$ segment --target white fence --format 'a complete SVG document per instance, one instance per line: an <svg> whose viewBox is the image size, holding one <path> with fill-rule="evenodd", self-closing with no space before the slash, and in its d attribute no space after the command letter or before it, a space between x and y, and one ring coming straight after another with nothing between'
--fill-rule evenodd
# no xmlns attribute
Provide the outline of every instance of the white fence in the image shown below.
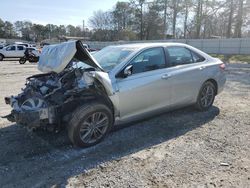
<svg viewBox="0 0 250 188"><path fill-rule="evenodd" d="M113 45L117 45L131 43L139 43L160 42L174 42L185 43L197 48L207 53L213 54L232 55L250 55L250 38L235 38L231 39L190 39L162 40L158 40L138 41L128 41L108 42L101 42L85 41L83 42L89 44L91 48L95 48L100 49L106 46Z"/></svg>

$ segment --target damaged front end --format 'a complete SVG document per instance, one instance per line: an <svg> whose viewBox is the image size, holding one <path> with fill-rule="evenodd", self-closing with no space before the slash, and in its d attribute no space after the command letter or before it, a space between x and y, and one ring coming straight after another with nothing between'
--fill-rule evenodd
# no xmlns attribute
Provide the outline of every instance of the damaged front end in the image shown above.
<svg viewBox="0 0 250 188"><path fill-rule="evenodd" d="M102 79L97 77L107 77L107 73L103 72L99 66L92 58L90 54L84 50L79 41L59 45L50 47L49 47L42 53L38 67L41 70L49 73L34 75L27 78L25 86L21 93L16 96L6 97L5 99L5 103L11 105L12 109L11 114L5 116L8 120L23 125L29 129L35 129L41 127L48 130L56 130L60 129L63 122L67 122L72 112L79 106L83 104L87 101L96 100L101 100L109 103L108 94L113 92L109 88L105 88L102 83ZM67 60L60 55L58 59L55 55L59 49L69 50L67 52ZM79 61L83 62L91 66L90 68L79 66ZM69 55L69 51L73 52Z"/></svg>

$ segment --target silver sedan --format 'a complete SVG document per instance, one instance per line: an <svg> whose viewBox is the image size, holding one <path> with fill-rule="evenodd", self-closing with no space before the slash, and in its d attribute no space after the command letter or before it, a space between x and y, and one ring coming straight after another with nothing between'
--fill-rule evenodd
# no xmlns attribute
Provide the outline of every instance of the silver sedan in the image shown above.
<svg viewBox="0 0 250 188"><path fill-rule="evenodd" d="M132 44L116 46L110 46L105 48L93 55L101 67L107 72L112 84L113 94L109 96L112 102L114 109L115 124L118 124L135 120L142 119L151 115L178 108L190 105L195 105L198 110L204 111L209 109L212 105L216 95L222 91L226 80L224 71L225 65L223 62L195 48L188 45L175 43L165 43L159 44L152 43L148 44Z"/></svg>
<svg viewBox="0 0 250 188"><path fill-rule="evenodd" d="M198 110L203 111L208 110L213 104L216 95L222 91L226 80L225 75L225 64L221 61L195 48L188 45L176 43L165 43L131 44L106 47L92 55L83 47L79 41L62 44L49 46L44 49L40 58L38 66L39 70L49 73L29 77L27 87L24 92L16 97L6 98L6 103L11 105L14 109L10 115L6 117L10 120L23 124L31 128L38 128L40 124L45 122L45 128L48 124L57 125L60 122L66 122L69 137L73 144L82 147L90 146L98 143L104 138L113 125L115 125L136 120L166 111L190 105L194 105ZM25 118L33 116L32 120Z"/></svg>
<svg viewBox="0 0 250 188"><path fill-rule="evenodd" d="M226 80L224 71L225 67L224 63L218 59L214 58L199 50L188 45L175 43L167 43L157 44L152 43L150 44L133 44L107 47L93 55L100 65L109 75L113 88L115 88L115 93L111 98L119 112L118 121L127 121L133 119L138 119L138 116L146 116L156 111L160 111L195 104L201 110L207 110L213 103L215 96L222 91Z"/></svg>

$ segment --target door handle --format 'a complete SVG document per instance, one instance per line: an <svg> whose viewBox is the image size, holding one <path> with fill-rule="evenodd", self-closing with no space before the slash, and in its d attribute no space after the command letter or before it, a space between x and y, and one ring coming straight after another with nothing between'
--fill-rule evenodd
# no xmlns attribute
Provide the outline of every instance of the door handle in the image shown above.
<svg viewBox="0 0 250 188"><path fill-rule="evenodd" d="M167 79L171 77L171 75L165 74L164 75L163 74L161 78L163 79Z"/></svg>
<svg viewBox="0 0 250 188"><path fill-rule="evenodd" d="M200 70L202 70L206 68L206 66L203 66L199 67Z"/></svg>

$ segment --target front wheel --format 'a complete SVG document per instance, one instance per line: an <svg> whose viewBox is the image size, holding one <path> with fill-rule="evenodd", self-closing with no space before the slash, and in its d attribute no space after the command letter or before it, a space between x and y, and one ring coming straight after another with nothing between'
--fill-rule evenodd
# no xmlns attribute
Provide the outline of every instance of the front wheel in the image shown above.
<svg viewBox="0 0 250 188"><path fill-rule="evenodd" d="M88 147L96 144L100 142L106 135L109 131L113 123L113 116L112 112L106 105L99 103L89 103L91 104L86 104L77 109L76 111L71 114L73 114L68 126L68 134L69 138L73 144L79 147Z"/></svg>
<svg viewBox="0 0 250 188"><path fill-rule="evenodd" d="M26 60L26 58L25 57L21 57L19 61L20 64L25 64Z"/></svg>
<svg viewBox="0 0 250 188"><path fill-rule="evenodd" d="M216 93L216 89L214 84L212 82L208 81L204 83L201 88L199 94L196 104L196 108L201 111L205 111L209 109L213 104L215 97Z"/></svg>
<svg viewBox="0 0 250 188"><path fill-rule="evenodd" d="M0 56L0 61L3 61L4 57L1 53Z"/></svg>

